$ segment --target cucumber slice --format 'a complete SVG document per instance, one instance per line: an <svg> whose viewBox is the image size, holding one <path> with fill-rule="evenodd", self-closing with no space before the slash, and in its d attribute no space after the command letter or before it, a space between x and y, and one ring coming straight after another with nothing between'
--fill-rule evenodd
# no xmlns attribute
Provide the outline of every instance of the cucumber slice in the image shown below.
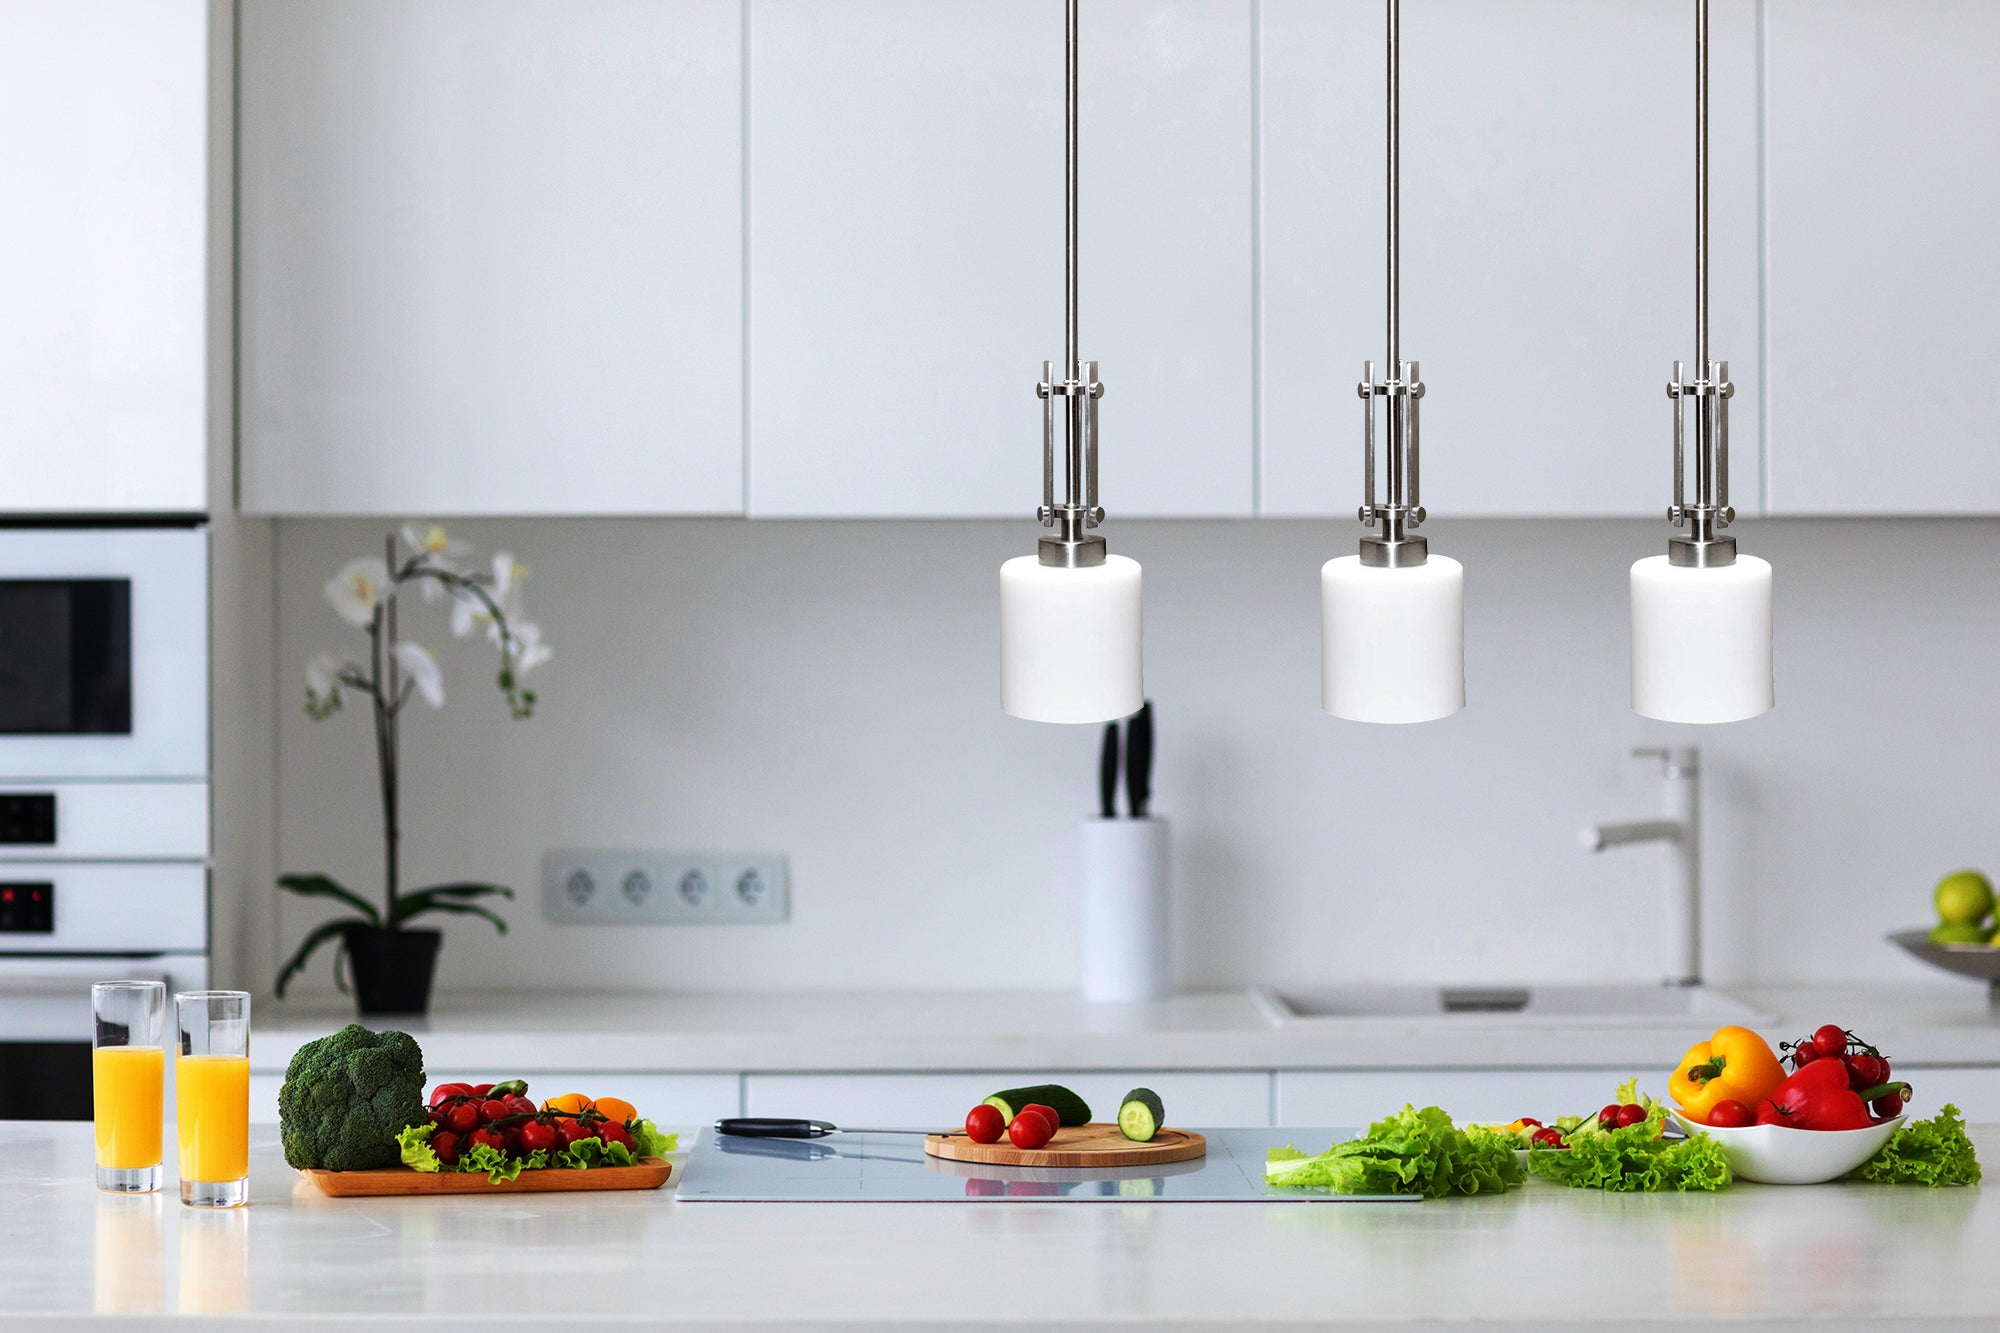
<svg viewBox="0 0 2000 1333"><path fill-rule="evenodd" d="M1030 1104L1039 1103L1055 1109L1062 1127L1074 1127L1089 1124L1091 1114L1088 1105L1077 1093L1061 1085L1045 1084L1003 1090L984 1099L984 1104L994 1106L1010 1124L1021 1108Z"/></svg>
<svg viewBox="0 0 2000 1333"><path fill-rule="evenodd" d="M1120 1130L1130 1141L1147 1142L1153 1139L1161 1126L1164 1118L1163 1103L1157 1094L1146 1088L1136 1088L1127 1094L1120 1106L1117 1119Z"/></svg>

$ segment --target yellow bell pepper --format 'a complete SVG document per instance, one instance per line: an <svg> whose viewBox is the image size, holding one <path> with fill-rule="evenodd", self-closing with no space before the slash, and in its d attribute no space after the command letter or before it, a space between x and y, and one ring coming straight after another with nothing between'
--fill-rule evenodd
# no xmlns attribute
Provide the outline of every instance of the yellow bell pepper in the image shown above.
<svg viewBox="0 0 2000 1333"><path fill-rule="evenodd" d="M1669 1077L1669 1093L1689 1119L1704 1125L1714 1105L1726 1100L1737 1100L1754 1111L1757 1104L1771 1095L1788 1076L1772 1048L1756 1032L1736 1025L1720 1028L1709 1040L1692 1046Z"/></svg>

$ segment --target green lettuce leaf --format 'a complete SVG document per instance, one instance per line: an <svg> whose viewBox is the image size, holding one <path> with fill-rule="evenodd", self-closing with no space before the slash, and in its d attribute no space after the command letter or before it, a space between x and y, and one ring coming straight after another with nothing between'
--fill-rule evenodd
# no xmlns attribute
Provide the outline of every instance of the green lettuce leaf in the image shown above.
<svg viewBox="0 0 2000 1333"><path fill-rule="evenodd" d="M426 1122L404 1128L396 1136L400 1149L400 1158L403 1164L421 1172L434 1173L441 1170L442 1164L429 1141L436 1128Z"/></svg>
<svg viewBox="0 0 2000 1333"><path fill-rule="evenodd" d="M609 1142L596 1138L585 1138L567 1146L558 1157L558 1164L575 1169L586 1169L603 1166L633 1166L636 1160L631 1150L621 1143Z"/></svg>
<svg viewBox="0 0 2000 1333"><path fill-rule="evenodd" d="M1619 1129L1571 1135L1568 1149L1532 1148L1527 1170L1567 1186L1619 1192L1714 1191L1727 1187L1734 1178L1719 1145L1705 1134L1673 1142L1662 1137L1663 1108L1653 1105L1646 1121Z"/></svg>
<svg viewBox="0 0 2000 1333"><path fill-rule="evenodd" d="M1469 1135L1457 1128L1442 1109L1405 1107L1402 1111L1370 1126L1366 1134L1312 1156L1290 1146L1268 1151L1265 1177L1270 1185L1288 1188L1317 1188L1345 1194L1413 1194L1428 1197L1503 1191L1525 1179L1510 1139L1494 1134Z"/></svg>
<svg viewBox="0 0 2000 1333"><path fill-rule="evenodd" d="M455 1169L462 1171L486 1171L491 1184L515 1180L529 1164L529 1160L510 1157L486 1143L479 1143L462 1153ZM544 1157L545 1165L546 1154L535 1154Z"/></svg>
<svg viewBox="0 0 2000 1333"><path fill-rule="evenodd" d="M1957 1106L1947 1103L1932 1120L1907 1122L1896 1131L1878 1153L1854 1172L1850 1178L1878 1183L1916 1183L1930 1187L1971 1185L1980 1182L1982 1171Z"/></svg>
<svg viewBox="0 0 2000 1333"><path fill-rule="evenodd" d="M677 1150L678 1133L661 1133L652 1121L640 1119L633 1122L631 1132L635 1142L637 1157L665 1157Z"/></svg>

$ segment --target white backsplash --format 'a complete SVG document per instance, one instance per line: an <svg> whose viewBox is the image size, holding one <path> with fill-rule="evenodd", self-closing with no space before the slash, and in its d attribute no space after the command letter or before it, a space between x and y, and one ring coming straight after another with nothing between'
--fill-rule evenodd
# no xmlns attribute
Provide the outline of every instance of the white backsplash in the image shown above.
<svg viewBox="0 0 2000 1333"><path fill-rule="evenodd" d="M1468 710L1439 724L1382 728L1331 720L1318 710L1317 575L1322 560L1354 549L1351 522L1118 522L1110 540L1145 565L1148 691L1159 719L1155 809L1176 825L1178 975L1184 985L1361 980L1653 980L1663 968L1661 848L1585 854L1575 836L1583 822L1653 813L1657 769L1626 756L1631 745L1698 742L1704 749L1707 972L1719 981L1932 980L1881 941L1883 931L1926 921L1930 883L1962 863L2000 870L1992 669L2000 650L2000 525L1992 521L1745 521L1742 544L1777 566L1778 709L1752 722L1708 730L1647 722L1627 708L1626 568L1664 545L1662 523L1435 520L1431 542L1467 565ZM517 887L506 938L475 921L450 924L443 985L634 989L1064 987L1075 983L1077 820L1092 809L1098 731L1011 720L997 708L997 565L1033 546L1032 523L535 520L457 523L484 553L503 542L532 567L528 603L556 646L533 721L509 722L483 641L450 642L442 607L406 614L405 634L443 652L449 692L442 714L413 704L405 725L406 883L481 877ZM306 657L362 641L326 607L320 586L344 559L380 549L379 521L277 522L277 862L376 892L381 847L369 728L358 708L315 725L298 708ZM542 852L552 846L780 850L792 857L794 916L784 927L593 928L545 924L538 901ZM221 910L276 955L318 914L254 894ZM331 986L324 960L305 986Z"/></svg>

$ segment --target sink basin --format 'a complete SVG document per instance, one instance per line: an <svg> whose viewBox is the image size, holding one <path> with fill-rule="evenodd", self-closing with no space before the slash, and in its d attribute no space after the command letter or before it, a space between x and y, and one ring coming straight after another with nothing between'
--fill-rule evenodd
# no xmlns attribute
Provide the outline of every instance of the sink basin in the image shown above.
<svg viewBox="0 0 2000 1333"><path fill-rule="evenodd" d="M1494 1026L1545 1025L1575 1027L1671 1027L1769 1023L1774 1016L1713 988L1607 984L1528 986L1423 986L1358 984L1342 986L1255 991L1254 996L1267 1015L1279 1025L1331 1021L1416 1021L1457 1026L1490 1025Z"/></svg>

